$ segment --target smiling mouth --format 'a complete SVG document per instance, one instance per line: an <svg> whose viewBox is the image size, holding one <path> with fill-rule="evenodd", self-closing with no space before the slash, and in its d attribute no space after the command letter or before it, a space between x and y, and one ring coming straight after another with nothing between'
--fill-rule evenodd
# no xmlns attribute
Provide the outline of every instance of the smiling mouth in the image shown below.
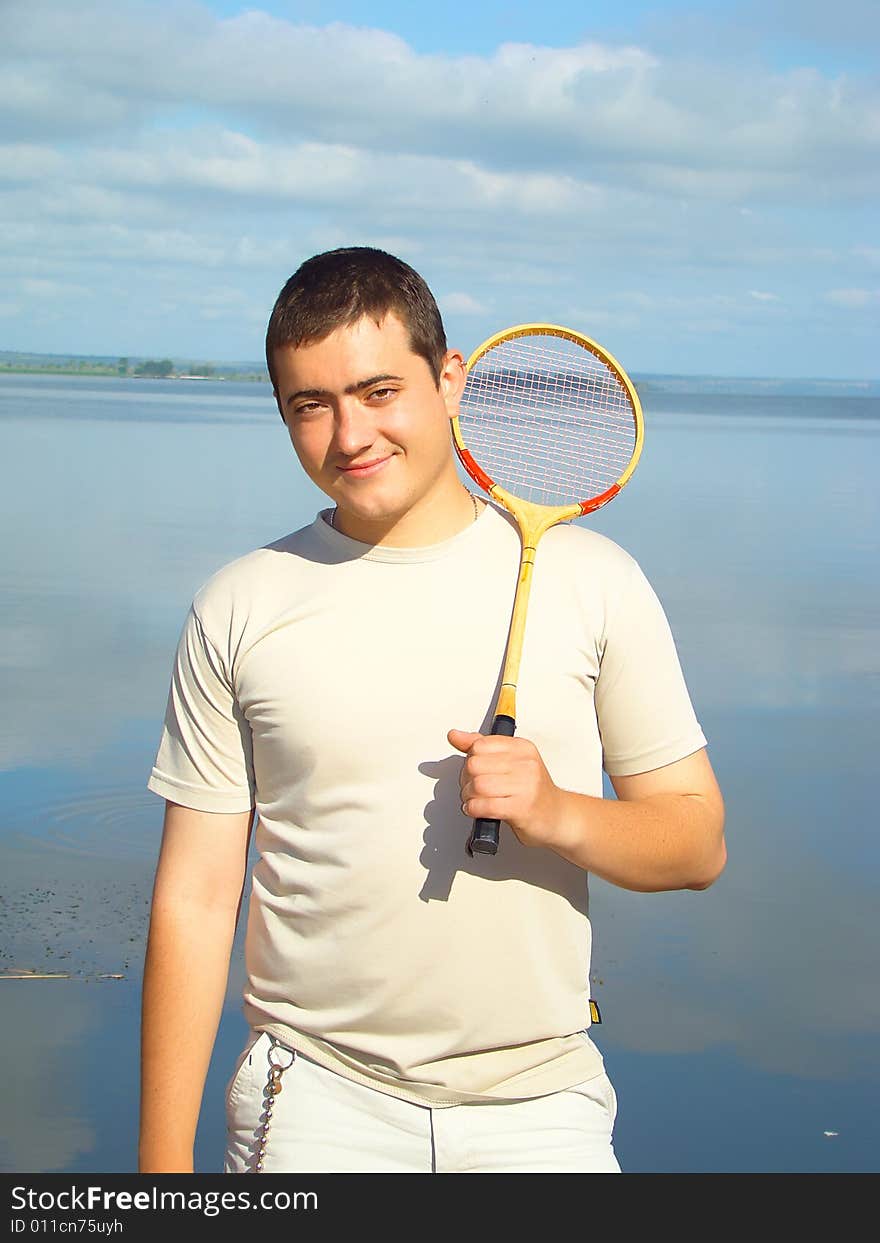
<svg viewBox="0 0 880 1243"><path fill-rule="evenodd" d="M394 456L390 454L383 457L375 459L362 463L339 467L340 472L353 477L364 477L376 472L380 469Z"/></svg>

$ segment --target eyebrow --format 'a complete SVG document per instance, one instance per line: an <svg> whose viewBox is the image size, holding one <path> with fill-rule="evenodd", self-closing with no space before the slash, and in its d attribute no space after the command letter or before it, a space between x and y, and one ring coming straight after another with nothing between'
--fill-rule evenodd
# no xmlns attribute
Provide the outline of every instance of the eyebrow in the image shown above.
<svg viewBox="0 0 880 1243"><path fill-rule="evenodd" d="M379 374L353 383L345 387L343 391L346 395L352 395L375 384L389 380L402 381L403 377L390 374ZM313 389L296 390L286 400L285 404L288 405L295 400L303 398L321 398L331 395L329 390Z"/></svg>

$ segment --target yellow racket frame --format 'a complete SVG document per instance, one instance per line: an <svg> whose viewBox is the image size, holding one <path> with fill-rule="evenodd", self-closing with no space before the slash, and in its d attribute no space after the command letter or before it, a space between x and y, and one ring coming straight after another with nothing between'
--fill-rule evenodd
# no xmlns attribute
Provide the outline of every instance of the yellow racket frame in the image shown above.
<svg viewBox="0 0 880 1243"><path fill-rule="evenodd" d="M466 369L468 374L479 360L499 344L522 336L539 335L564 338L586 349L614 373L626 390L631 402L635 427L635 444L629 463L614 484L599 496L561 506L547 506L519 498L495 483L477 463L466 446L457 413L451 420L453 441L463 467L480 488L505 507L516 519L522 539L522 553L500 690L494 713L516 719L516 693L536 548L540 539L554 525L593 512L612 499L630 479L640 458L644 439L644 422L641 404L635 387L616 359L594 340L570 328L546 323L528 323L514 326L494 334L480 345L467 360Z"/></svg>

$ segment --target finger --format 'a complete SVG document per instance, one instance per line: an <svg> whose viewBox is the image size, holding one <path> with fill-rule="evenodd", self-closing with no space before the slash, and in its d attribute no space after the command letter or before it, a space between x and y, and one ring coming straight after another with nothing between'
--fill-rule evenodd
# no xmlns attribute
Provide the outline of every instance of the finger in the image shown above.
<svg viewBox="0 0 880 1243"><path fill-rule="evenodd" d="M471 750L462 768L463 779L467 780L473 777L496 774L512 774L518 767L517 754L505 751L495 750L475 752Z"/></svg>
<svg viewBox="0 0 880 1243"><path fill-rule="evenodd" d="M480 796L467 798L462 804L462 811L465 816L474 819L505 820L512 810L512 799L505 797L493 797Z"/></svg>
<svg viewBox="0 0 880 1243"><path fill-rule="evenodd" d="M523 738L512 738L501 735L484 735L478 734L471 746L471 755L493 754L507 752L514 756L527 756L536 752L536 748L530 740Z"/></svg>
<svg viewBox="0 0 880 1243"><path fill-rule="evenodd" d="M472 732L452 729L447 732L447 740L458 750L464 753L468 752L476 740L482 736L477 732Z"/></svg>
<svg viewBox="0 0 880 1243"><path fill-rule="evenodd" d="M511 780L504 774L491 774L489 775L482 775L466 781L461 788L462 802L475 797L511 797L514 793Z"/></svg>

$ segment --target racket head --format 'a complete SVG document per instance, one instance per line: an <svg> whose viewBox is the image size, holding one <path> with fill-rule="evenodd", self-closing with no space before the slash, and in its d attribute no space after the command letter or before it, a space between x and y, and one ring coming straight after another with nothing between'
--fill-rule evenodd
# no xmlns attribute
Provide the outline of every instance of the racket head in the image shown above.
<svg viewBox="0 0 880 1243"><path fill-rule="evenodd" d="M636 389L617 360L594 340L570 328L545 322L516 325L491 336L475 350L466 363L467 377L457 416L452 419L453 440L461 464L477 485L511 509L517 500L571 517L592 512L613 498L633 475L645 440L643 414Z"/></svg>

